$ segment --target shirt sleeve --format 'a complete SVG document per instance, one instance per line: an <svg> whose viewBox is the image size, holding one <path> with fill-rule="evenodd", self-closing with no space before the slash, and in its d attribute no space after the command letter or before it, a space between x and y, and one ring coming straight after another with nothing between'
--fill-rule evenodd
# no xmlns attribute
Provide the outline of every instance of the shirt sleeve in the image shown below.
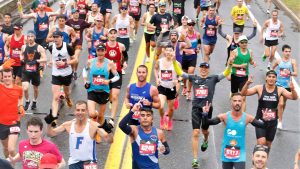
<svg viewBox="0 0 300 169"><path fill-rule="evenodd" d="M52 49L53 45L49 45L48 50L52 55Z"/></svg>
<svg viewBox="0 0 300 169"><path fill-rule="evenodd" d="M69 55L72 56L74 55L74 49L69 45L67 45L67 50Z"/></svg>
<svg viewBox="0 0 300 169"><path fill-rule="evenodd" d="M55 157L56 155L59 163L62 161L62 155L59 150L57 146L56 145L52 143L52 146L51 153L55 155Z"/></svg>

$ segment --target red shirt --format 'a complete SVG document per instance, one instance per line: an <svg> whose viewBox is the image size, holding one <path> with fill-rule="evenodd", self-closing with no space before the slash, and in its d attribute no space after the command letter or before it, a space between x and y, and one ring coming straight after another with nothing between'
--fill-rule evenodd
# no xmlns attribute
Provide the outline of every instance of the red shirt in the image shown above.
<svg viewBox="0 0 300 169"><path fill-rule="evenodd" d="M13 34L11 38L10 47L9 46L10 52L10 57L15 60L15 64L12 66L21 66L20 57L21 53L21 49L24 44L24 37L26 36L22 35L21 37L17 42L15 39L15 35Z"/></svg>
<svg viewBox="0 0 300 169"><path fill-rule="evenodd" d="M121 62L122 56L122 54L119 47L119 45L118 41L114 47L110 47L108 44L108 42L106 42L106 51L105 58L106 58L114 62L117 68L118 73L119 72L122 72Z"/></svg>

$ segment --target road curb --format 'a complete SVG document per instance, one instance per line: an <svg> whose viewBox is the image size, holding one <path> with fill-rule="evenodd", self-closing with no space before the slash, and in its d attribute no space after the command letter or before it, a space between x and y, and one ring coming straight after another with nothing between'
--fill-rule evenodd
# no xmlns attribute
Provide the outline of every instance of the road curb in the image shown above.
<svg viewBox="0 0 300 169"><path fill-rule="evenodd" d="M296 27L295 26L296 31L300 32L300 20L296 14L292 11L280 0L273 0L273 3L279 8L284 11L285 11L285 12L290 19L295 23Z"/></svg>

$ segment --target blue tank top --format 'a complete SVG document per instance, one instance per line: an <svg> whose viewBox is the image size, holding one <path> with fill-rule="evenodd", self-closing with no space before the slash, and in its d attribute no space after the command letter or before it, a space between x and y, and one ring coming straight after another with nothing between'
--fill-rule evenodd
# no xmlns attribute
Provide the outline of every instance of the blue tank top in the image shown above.
<svg viewBox="0 0 300 169"><path fill-rule="evenodd" d="M150 85L150 83L146 83L146 85L142 87L138 87L137 88L136 83L134 83L130 85L129 89L129 93L130 97L129 99L130 103L134 105L134 104L139 102L140 100L144 98L145 99L150 100L148 101L153 102L153 100L150 94L151 83Z"/></svg>
<svg viewBox="0 0 300 169"><path fill-rule="evenodd" d="M37 14L37 18L35 23L34 24L34 30L36 34L36 38L39 39L45 39L47 37L49 30L49 18L47 14L42 18Z"/></svg>
<svg viewBox="0 0 300 169"><path fill-rule="evenodd" d="M230 110L228 113L227 111L227 120L226 127L224 131L224 136L222 144L222 161L225 162L245 162L246 160L246 155L245 140L246 134L245 136L246 126L246 113L243 112L242 115L241 119L238 121L234 121L232 118Z"/></svg>
<svg viewBox="0 0 300 169"><path fill-rule="evenodd" d="M4 64L3 63L5 54L4 47L5 44L3 40L3 34L4 33L0 32L0 65Z"/></svg>
<svg viewBox="0 0 300 169"><path fill-rule="evenodd" d="M101 11L108 9L112 9L112 4L110 0L99 0L101 9Z"/></svg>
<svg viewBox="0 0 300 169"><path fill-rule="evenodd" d="M103 84L103 80L108 80L109 78L109 71L107 70L108 60L109 59L104 58L104 62L103 66L99 68L96 64L97 60L97 58L94 58L91 64L92 64L91 67L89 75L90 87L87 91L89 92L94 91L103 91L107 93L111 92L110 91L109 85L105 85Z"/></svg>
<svg viewBox="0 0 300 169"><path fill-rule="evenodd" d="M101 42L105 42L101 40L100 41L100 36L104 36L104 28L102 29L100 33L96 33L95 28L93 29L92 38L91 45L90 54L94 56L95 58L96 56L96 46Z"/></svg>
<svg viewBox="0 0 300 169"><path fill-rule="evenodd" d="M67 32L66 33L66 29L65 28L63 32L62 30L63 38L63 42L66 42L68 45L70 42L70 38ZM59 28L56 28L56 31L60 31Z"/></svg>
<svg viewBox="0 0 300 169"><path fill-rule="evenodd" d="M176 54L175 52L176 58L176 59L181 65L182 63L182 54L180 54L180 50L179 45L180 47L180 42L177 42L176 47L176 52L175 50Z"/></svg>
<svg viewBox="0 0 300 169"><path fill-rule="evenodd" d="M217 26L216 16L212 17L214 18L210 20L208 17L208 16L207 14L205 21L204 33L203 38L204 39L211 41L216 41L217 39L217 30L216 26Z"/></svg>
<svg viewBox="0 0 300 169"><path fill-rule="evenodd" d="M284 88L289 88L289 83L291 76L289 74L285 73L285 70L290 70L288 71L293 72L293 67L291 62L291 58L290 60L286 62L281 60L277 67L276 71L277 75L277 80L276 85L279 86L283 87Z"/></svg>
<svg viewBox="0 0 300 169"><path fill-rule="evenodd" d="M142 169L159 169L158 158L158 149L157 151L158 145L158 137L156 128L152 127L152 131L148 134L144 132L142 128L138 125L138 133L137 137L133 143L132 144L132 149L133 163Z"/></svg>

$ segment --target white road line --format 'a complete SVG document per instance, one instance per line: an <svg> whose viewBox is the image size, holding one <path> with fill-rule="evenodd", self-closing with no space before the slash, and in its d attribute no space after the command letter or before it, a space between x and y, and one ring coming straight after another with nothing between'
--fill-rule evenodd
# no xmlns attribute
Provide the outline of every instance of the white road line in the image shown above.
<svg viewBox="0 0 300 169"><path fill-rule="evenodd" d="M249 14L250 17L253 22L254 18L257 22L257 28L260 33L261 31L261 26L258 21L254 16L252 12L250 10L246 5L244 2L244 5L248 8ZM297 91L298 97L300 94L300 90L299 86L295 80L294 77L291 77L294 85L295 87L296 93ZM275 54L275 58L278 59L280 58L280 56L278 52L276 50ZM264 34L265 36L265 33Z"/></svg>
<svg viewBox="0 0 300 169"><path fill-rule="evenodd" d="M213 126L211 127L212 131L211 129L212 133L212 138L213 142L214 152L216 155L217 156L218 156L216 150L216 144L215 140L214 127ZM219 169L219 167L218 163L217 158L215 158L215 162L217 167L217 169Z"/></svg>

